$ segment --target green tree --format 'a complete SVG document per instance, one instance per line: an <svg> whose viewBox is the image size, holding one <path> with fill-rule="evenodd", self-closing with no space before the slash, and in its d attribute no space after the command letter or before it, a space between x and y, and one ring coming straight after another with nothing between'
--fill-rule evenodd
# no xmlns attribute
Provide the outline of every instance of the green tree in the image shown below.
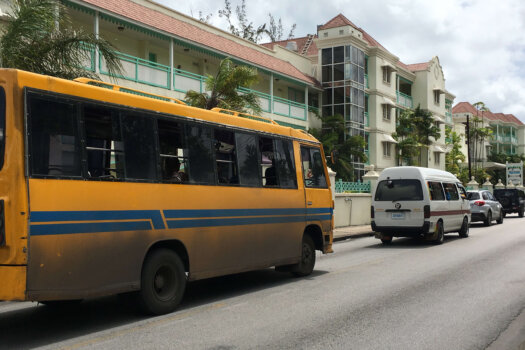
<svg viewBox="0 0 525 350"><path fill-rule="evenodd" d="M98 47L99 52L104 58L110 75L118 75L121 71L121 65L113 46L108 41L79 29L73 30L70 20L61 2L56 0L14 0L11 13L7 24L3 31L0 41L0 63L3 68L13 68L69 79L73 79L81 76L97 79L97 74L85 70L82 66L90 57L85 48L92 47Z"/></svg>
<svg viewBox="0 0 525 350"><path fill-rule="evenodd" d="M346 181L355 181L352 162L359 159L362 162L367 162L367 157L364 152L365 146L365 139L361 136L355 136L345 137L344 118L340 115L335 115L331 116L324 116L320 117L322 122L322 129L311 129L308 131L322 143L325 154L328 158L327 163L330 168L337 173L337 178Z"/></svg>
<svg viewBox="0 0 525 350"><path fill-rule="evenodd" d="M218 10L219 17L224 17L228 22L228 30L233 34L240 37L256 43L260 40L261 36L266 33L266 24L261 25L256 28L253 23L248 20L245 0L242 0L241 5L236 7L235 10L236 19L233 18L233 13L230 0L225 0L225 5L224 9Z"/></svg>
<svg viewBox="0 0 525 350"><path fill-rule="evenodd" d="M432 143L432 138L437 139L440 137L440 131L434 122L431 112L421 109L419 105L414 109L408 109L403 111L397 121L396 131L392 136L398 141L397 148L397 158L400 165L405 161L409 165L422 165L421 160L424 148L428 149Z"/></svg>
<svg viewBox="0 0 525 350"><path fill-rule="evenodd" d="M228 30L235 35L253 42L257 43L262 39L263 35L267 35L271 42L279 41L284 39L284 30L281 18L276 19L271 13L268 14L270 22L257 26L248 20L246 4L245 0L242 0L240 6L236 6L235 11L233 11L230 0L225 0L224 8L218 11L219 17L222 17L226 19L228 23ZM296 24L293 24L286 39L290 39L294 37L294 32L296 28ZM200 12L199 14L200 20L207 23L211 15L204 17Z"/></svg>
<svg viewBox="0 0 525 350"><path fill-rule="evenodd" d="M257 95L253 92L241 93L237 90L240 87L248 88L258 81L257 69L246 66L237 66L229 59L227 58L221 61L216 76L208 75L205 82L205 92L199 92L191 90L186 93L185 101L192 106L207 109L212 109L216 107L232 110L245 113L250 112L254 114L261 114L261 109Z"/></svg>
<svg viewBox="0 0 525 350"><path fill-rule="evenodd" d="M464 154L461 151L462 139L461 135L453 131L449 126L445 128L447 143L451 148L450 152L447 153L445 157L446 166L446 170L457 176L461 175L460 174L460 164L465 162L466 158Z"/></svg>

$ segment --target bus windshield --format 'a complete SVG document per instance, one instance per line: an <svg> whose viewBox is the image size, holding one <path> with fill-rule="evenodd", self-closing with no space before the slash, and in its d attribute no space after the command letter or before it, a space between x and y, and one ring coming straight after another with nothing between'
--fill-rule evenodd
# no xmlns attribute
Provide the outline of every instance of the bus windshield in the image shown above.
<svg viewBox="0 0 525 350"><path fill-rule="evenodd" d="M375 201L412 201L423 200L423 195L421 183L419 180L413 179L402 179L398 180L384 180L379 182L376 192L375 197Z"/></svg>

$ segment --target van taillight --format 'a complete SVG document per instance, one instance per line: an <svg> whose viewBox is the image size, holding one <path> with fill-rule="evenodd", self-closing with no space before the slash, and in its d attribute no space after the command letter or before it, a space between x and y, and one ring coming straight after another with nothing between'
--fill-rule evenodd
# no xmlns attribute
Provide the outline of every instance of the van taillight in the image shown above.
<svg viewBox="0 0 525 350"><path fill-rule="evenodd" d="M0 200L0 247L3 246L5 246L6 243L5 238L5 224L4 205L4 200Z"/></svg>
<svg viewBox="0 0 525 350"><path fill-rule="evenodd" d="M424 218L426 219L430 218L431 215L430 210L430 205L425 205L424 208Z"/></svg>
<svg viewBox="0 0 525 350"><path fill-rule="evenodd" d="M371 219L374 219L374 206L371 206L371 212L370 213Z"/></svg>

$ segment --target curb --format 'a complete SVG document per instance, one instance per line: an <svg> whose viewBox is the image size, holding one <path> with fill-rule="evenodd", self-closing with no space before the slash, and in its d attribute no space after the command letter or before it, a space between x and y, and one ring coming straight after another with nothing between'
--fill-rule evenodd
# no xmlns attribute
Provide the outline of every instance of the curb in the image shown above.
<svg viewBox="0 0 525 350"><path fill-rule="evenodd" d="M371 232L368 232L353 234L344 235L336 237L333 238L333 242L337 242L346 240L351 239L363 238L365 237L374 236L375 232L369 231Z"/></svg>

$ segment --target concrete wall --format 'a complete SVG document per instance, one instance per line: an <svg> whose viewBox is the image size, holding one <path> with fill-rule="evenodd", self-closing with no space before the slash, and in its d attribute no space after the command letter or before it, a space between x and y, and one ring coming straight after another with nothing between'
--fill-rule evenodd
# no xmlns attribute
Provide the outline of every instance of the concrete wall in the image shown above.
<svg viewBox="0 0 525 350"><path fill-rule="evenodd" d="M335 194L335 206L334 211L335 227L339 227L370 224L371 193L341 193L339 194Z"/></svg>

